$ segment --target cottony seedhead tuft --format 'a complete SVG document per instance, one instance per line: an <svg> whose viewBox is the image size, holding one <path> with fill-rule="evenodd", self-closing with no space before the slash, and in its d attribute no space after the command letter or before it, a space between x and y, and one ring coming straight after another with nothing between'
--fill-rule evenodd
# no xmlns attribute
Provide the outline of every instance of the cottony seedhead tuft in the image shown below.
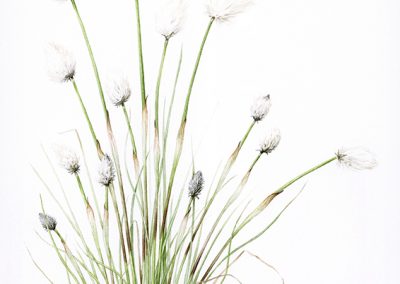
<svg viewBox="0 0 400 284"><path fill-rule="evenodd" d="M256 99L253 104L251 108L251 115L255 122L256 121L257 122L262 120L268 113L270 109L271 105L270 95L264 95L266 96L261 96Z"/></svg>
<svg viewBox="0 0 400 284"><path fill-rule="evenodd" d="M80 168L79 158L75 151L65 146L55 146L55 152L58 158L60 166L67 170L68 173L72 174L76 174L79 172Z"/></svg>
<svg viewBox="0 0 400 284"><path fill-rule="evenodd" d="M105 186L109 186L113 181L115 177L115 172L113 164L111 159L106 153L101 160L100 165L98 171L99 177L98 179L99 183Z"/></svg>
<svg viewBox="0 0 400 284"><path fill-rule="evenodd" d="M281 135L279 129L273 129L270 133L264 140L261 144L260 147L259 152L263 154L268 154L275 150L276 148L279 144L281 139Z"/></svg>
<svg viewBox="0 0 400 284"><path fill-rule="evenodd" d="M215 19L217 21L223 22L228 21L235 16L243 12L252 2L252 0L207 0L206 8L208 16Z"/></svg>
<svg viewBox="0 0 400 284"><path fill-rule="evenodd" d="M204 182L203 175L201 171L197 171L193 176L189 183L189 196L192 198L198 198L198 197L201 192L203 188Z"/></svg>
<svg viewBox="0 0 400 284"><path fill-rule="evenodd" d="M111 84L108 87L108 94L111 101L116 107L121 106L126 103L129 99L131 95L131 91L128 80L124 78L120 78L116 80L113 80Z"/></svg>
<svg viewBox="0 0 400 284"><path fill-rule="evenodd" d="M361 170L372 169L377 166L377 161L374 154L373 154L368 150L364 148L360 147L354 147L352 148L345 148L339 149L336 153L337 159L340 165L341 165L357 170Z"/></svg>
<svg viewBox="0 0 400 284"><path fill-rule="evenodd" d="M57 223L56 219L46 214L40 213L39 214L39 219L42 226L45 230L50 231L55 230L57 225Z"/></svg>
<svg viewBox="0 0 400 284"><path fill-rule="evenodd" d="M53 43L48 45L47 52L47 64L48 74L51 80L61 83L67 82L73 80L75 75L76 69L76 62L74 56L68 50L63 47Z"/></svg>
<svg viewBox="0 0 400 284"><path fill-rule="evenodd" d="M176 34L181 30L184 19L185 11L185 0L160 0L159 6L156 15L156 25L158 32L162 35L167 39L169 39Z"/></svg>

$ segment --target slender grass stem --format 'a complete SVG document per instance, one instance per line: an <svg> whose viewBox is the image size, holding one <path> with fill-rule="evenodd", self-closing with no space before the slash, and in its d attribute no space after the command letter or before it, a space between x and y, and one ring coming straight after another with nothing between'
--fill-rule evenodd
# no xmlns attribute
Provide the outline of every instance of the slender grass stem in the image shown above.
<svg viewBox="0 0 400 284"><path fill-rule="evenodd" d="M146 103L146 93L145 84L144 63L143 56L142 37L141 28L140 9L139 0L134 0L135 2L136 23L137 39L138 46L139 66L140 81L141 87L141 91L142 109L145 109Z"/></svg>
<svg viewBox="0 0 400 284"><path fill-rule="evenodd" d="M246 185L252 171L254 167L261 157L263 153L259 153L253 161L250 166L246 173L243 177L237 188L231 195L218 215L211 228L209 233L206 238L194 264L191 271L191 275L193 276L194 275L206 248L208 243L209 242L219 223L219 222L229 208L238 197L243 189ZM197 269L201 270L201 266ZM245 134L248 135L248 132ZM211 251L211 246L210 249Z"/></svg>
<svg viewBox="0 0 400 284"><path fill-rule="evenodd" d="M101 82L100 77L93 53L85 27L77 7L75 0L71 0L72 5L77 17L88 51L91 61L97 84L105 118L106 122L106 127L108 135L109 140L111 145L112 153L116 167L116 169L122 204L125 226L127 241L127 245L132 264L132 271L135 277L134 259L133 256L132 245L130 239L130 231L128 222L128 218L126 202L121 171L119 160L117 147L115 141L114 135L112 129L110 117L107 107ZM136 278L134 281L136 282Z"/></svg>
<svg viewBox="0 0 400 284"><path fill-rule="evenodd" d="M115 193L114 187L112 184L109 186L109 190L111 197L115 213L117 221L118 228L120 239L119 237L121 247L122 255L125 267L125 274L127 278L127 282L130 283L130 279L129 266L127 256L123 232L123 228L119 210Z"/></svg>
<svg viewBox="0 0 400 284"><path fill-rule="evenodd" d="M166 201L165 199L164 205L163 220L161 230L164 233L169 207L170 200L171 196L171 192L177 168L180 158L182 151L185 132L186 123L189 106L191 95L197 72L202 55L206 41L210 32L214 19L212 17L209 22L201 44L199 50L190 82L186 98L180 126L177 137L177 142L175 150L173 164L171 170L167 192Z"/></svg>
<svg viewBox="0 0 400 284"><path fill-rule="evenodd" d="M125 120L128 128L131 144L133 149L133 153L132 154L135 170L136 176L138 176L140 169L140 168L137 151L134 135L131 123L125 104L122 104L122 107L124 115Z"/></svg>
<svg viewBox="0 0 400 284"><path fill-rule="evenodd" d="M286 183L280 187L261 202L244 220L232 234L231 238L227 241L225 243L220 250L211 263L206 271L202 276L201 281L205 281L207 278L213 267L216 263L220 257L222 253L236 235L250 222L256 217L271 203L274 198L280 194L287 188L294 183L305 176L334 161L337 159L337 155L313 167L290 180Z"/></svg>
<svg viewBox="0 0 400 284"><path fill-rule="evenodd" d="M154 131L154 153L155 159L154 164L156 183L156 189L153 208L153 220L152 225L153 223L151 235L153 240L152 245L154 245L157 232L157 227L159 212L158 213L159 208L160 186L161 179L160 156L160 152L159 129L159 102L160 88L162 75L169 39L165 37L163 48L159 69L156 86L155 99L155 108Z"/></svg>
<svg viewBox="0 0 400 284"><path fill-rule="evenodd" d="M44 180L37 170L33 167L32 167L35 173L51 197L57 205L59 207L73 229L78 236L84 247L89 255L93 256L93 252L90 249L85 239L73 212L74 211L71 211L72 217L67 213L65 209L57 198L52 191L49 186ZM92 269L93 274L96 275L96 272L94 266L92 262L90 262ZM68 200L65 195L64 196L66 200L68 206ZM61 188L64 194L64 191L64 190L62 186ZM68 210L71 210L70 206ZM58 177L57 174L56 177Z"/></svg>
<svg viewBox="0 0 400 284"><path fill-rule="evenodd" d="M90 119L85 105L79 91L77 84L75 80L72 80L73 87L76 93L83 112L86 120L89 127L90 132L97 151L97 153L100 159L104 155L99 141L94 130L94 128Z"/></svg>
<svg viewBox="0 0 400 284"><path fill-rule="evenodd" d="M252 121L252 122L246 131L243 137L238 144L228 159L223 169L215 189L211 196L209 200L206 204L200 218L195 230L194 232L195 236L203 223L204 219L216 196L223 187L225 180L236 160L240 151L247 139L249 135L255 124L255 121ZM188 252L190 248L190 243L186 249L186 252Z"/></svg>
<svg viewBox="0 0 400 284"><path fill-rule="evenodd" d="M109 211L108 207L109 199L109 188L105 187L104 209L103 232L103 237L107 256L109 265L113 270L111 270L110 271L110 275L111 283L114 283L114 276L113 269L114 271L115 269L113 261L109 238Z"/></svg>
<svg viewBox="0 0 400 284"><path fill-rule="evenodd" d="M194 234L195 220L195 198L192 198L191 202L192 204L192 222L190 231L191 231L190 243L191 243L189 252L188 257L188 261L186 274L185 279L185 283L190 283L191 278L190 271L192 264L193 244L195 236Z"/></svg>
<svg viewBox="0 0 400 284"><path fill-rule="evenodd" d="M54 237L53 237L51 232L50 231L48 232L51 239L52 243L61 262L62 262L68 273L68 275L69 275L73 278L75 282L79 284L80 283L77 278L77 277L72 271L69 267L65 260L62 256L55 242Z"/></svg>
<svg viewBox="0 0 400 284"><path fill-rule="evenodd" d="M98 254L102 263L104 263L103 255L100 246L99 242L98 233L95 217L93 211L86 194L83 187L79 174L75 174L76 180L79 188L86 207L86 211L89 223L91 228L92 234ZM102 270L100 270L102 275L107 283L109 283L106 270L105 271L104 266Z"/></svg>
<svg viewBox="0 0 400 284"><path fill-rule="evenodd" d="M72 253L67 245L67 243L66 242L57 229L54 231L59 238L62 244L67 255L74 267L77 272L78 275L82 282L82 283L86 283L86 280L79 266L73 256ZM53 237L51 235L52 239L53 243L54 243Z"/></svg>
<svg viewBox="0 0 400 284"><path fill-rule="evenodd" d="M103 90L97 66L92 49L87 33L86 29L80 14L76 5L75 0L70 0L76 15L83 35L88 51L91 61L97 84L98 89L102 103L103 108L104 112L107 112L106 104Z"/></svg>

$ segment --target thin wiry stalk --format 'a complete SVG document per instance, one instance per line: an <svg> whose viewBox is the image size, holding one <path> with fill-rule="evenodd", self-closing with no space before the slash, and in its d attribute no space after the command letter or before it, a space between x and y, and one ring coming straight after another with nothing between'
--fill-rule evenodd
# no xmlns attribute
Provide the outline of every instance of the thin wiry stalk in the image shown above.
<svg viewBox="0 0 400 284"><path fill-rule="evenodd" d="M210 232L206 238L203 244L203 246L199 253L195 263L194 263L191 271L191 275L195 275L194 274L202 256L205 249L209 241L219 222L225 213L234 201L236 200L240 193L247 183L249 177L255 165L258 161L260 158L262 154L261 153L257 155L257 156L252 163L235 191L230 197L220 212L213 225L211 228Z"/></svg>
<svg viewBox="0 0 400 284"><path fill-rule="evenodd" d="M52 284L54 283L47 275L37 262L36 262L31 253L28 248L27 250L29 255L31 259L35 266L48 281ZM68 277L69 277L69 273L67 272Z"/></svg>
<svg viewBox="0 0 400 284"><path fill-rule="evenodd" d="M86 45L88 50L89 55L91 60L92 66L95 76L98 89L102 103L103 109L106 114L107 111L106 104L103 90L100 78L99 73L90 42L87 34L86 29L79 12L77 6L75 2L75 0L70 0L73 8L77 17L85 42Z"/></svg>
<svg viewBox="0 0 400 284"><path fill-rule="evenodd" d="M139 71L140 77L141 93L142 105L142 109L145 109L146 103L146 97L145 80L144 65L143 54L142 39L141 26L140 11L139 0L135 0L136 25L137 37L138 48L139 64Z"/></svg>
<svg viewBox="0 0 400 284"><path fill-rule="evenodd" d="M159 167L160 165L160 152L159 129L159 102L160 88L163 69L165 59L169 40L168 38L165 38L164 43L159 69L156 86L155 99L155 107L154 130L154 154L155 158L154 165L154 169L156 181L156 189L153 207L153 218L151 235L153 240L151 245L154 246L157 233L158 220L159 212L158 213L159 207L159 199L160 189L161 175Z"/></svg>
<svg viewBox="0 0 400 284"><path fill-rule="evenodd" d="M122 108L123 110L124 116L129 132L130 139L133 150L133 151L132 155L135 169L136 175L138 175L139 169L140 167L138 158L136 145L132 127L127 110L125 104L122 104Z"/></svg>
<svg viewBox="0 0 400 284"><path fill-rule="evenodd" d="M232 237L233 233L236 229L238 224L242 217L242 216L247 208L248 204L249 206L249 201L244 207L241 213L238 217L233 228L231 235L231 240L229 244L227 255L228 257L226 267L224 271L223 272L224 274L228 273L230 265L230 259L232 244L233 239ZM225 281L226 277L225 277L221 280L221 284ZM201 266L199 270L200 271L202 266Z"/></svg>
<svg viewBox="0 0 400 284"><path fill-rule="evenodd" d="M107 131L116 168L117 175L122 205L124 220L125 218L125 224L126 238L129 255L131 259L133 275L136 284L136 277L134 265L134 261L131 241L130 240L130 233L129 229L128 218L125 195L123 187L123 183L117 148L115 141L114 135L112 129L110 117L106 104L103 90L97 66L84 24L81 17L76 4L75 0L71 0L72 5L77 17L88 51L91 61L97 84L101 101L106 122L106 127Z"/></svg>
<svg viewBox="0 0 400 284"><path fill-rule="evenodd" d="M76 180L79 188L86 207L86 211L89 223L91 228L92 234L98 254L100 258L101 262L104 262L103 255L100 247L97 227L95 219L92 208L87 197L85 192L80 178L78 174L75 174ZM108 278L105 269L101 270L100 271L102 275L108 284Z"/></svg>
<svg viewBox="0 0 400 284"><path fill-rule="evenodd" d="M99 140L97 138L94 128L90 119L86 108L82 98L78 89L78 87L75 80L72 80L72 82L74 89L76 93L83 112L86 120L89 127L90 132L97 151L97 153L100 159L104 156Z"/></svg>
<svg viewBox="0 0 400 284"><path fill-rule="evenodd" d="M49 232L49 235L54 246L58 256L61 261L68 272L69 275L73 278L75 282L79 284L80 283L75 275L69 267L65 260L64 259L61 255L57 247L54 239L51 232ZM84 279L82 275L81 281L83 279L83 283L86 283ZM80 274L79 276L81 276Z"/></svg>
<svg viewBox="0 0 400 284"><path fill-rule="evenodd" d="M244 220L238 227L235 232L233 232L232 236L223 246L217 254L206 271L202 276L201 281L203 281L207 278L213 267L216 263L220 257L222 253L229 244L232 238L233 238L250 222L262 212L264 211L267 206L271 203L273 199L284 191L288 187L303 177L336 160L338 156L335 156L315 166L292 179L280 187L261 202Z"/></svg>
<svg viewBox="0 0 400 284"><path fill-rule="evenodd" d="M230 156L226 163L218 181L216 188L212 194L210 199L206 204L202 213L199 221L194 232L195 236L203 223L205 216L219 191L223 188L224 183L231 169L237 158L240 151L248 137L255 124L255 122L253 121L238 144L238 145ZM190 244L189 244L186 250L187 252L190 248Z"/></svg>
<svg viewBox="0 0 400 284"><path fill-rule="evenodd" d="M261 236L277 221L286 210L298 197L302 192L303 191L305 186L303 186L300 191L296 194L294 198L291 199L277 215L269 224L258 233L234 249L230 250L232 251L219 261L219 263L218 263L210 274L211 275L215 274L214 273L223 262L232 255L260 237Z"/></svg>
<svg viewBox="0 0 400 284"><path fill-rule="evenodd" d="M201 58L204 48L207 39L213 23L215 18L211 18L208 25L201 44L200 47L190 82L186 98L185 103L184 109L182 115L181 124L177 136L177 142L174 155L173 163L170 174L168 188L166 198L164 204L163 220L161 230L164 233L168 212L171 195L172 188L177 168L180 158L182 151L185 132L186 123L189 106L192 90Z"/></svg>
<svg viewBox="0 0 400 284"><path fill-rule="evenodd" d="M109 213L108 204L109 188L105 187L104 211L103 230L103 235L104 243L108 260L109 266L113 269L115 269L114 266L111 249L110 247L109 236ZM113 271L110 271L110 275L111 283L114 283L114 275Z"/></svg>
<svg viewBox="0 0 400 284"><path fill-rule="evenodd" d="M190 230L191 234L190 239L190 249L188 255L187 269L185 277L185 283L190 283L190 281L188 282L190 275L190 269L192 265L193 244L195 236L194 234L195 220L195 198L193 198L191 199L192 207L193 208L191 213L192 215L192 222Z"/></svg>
<svg viewBox="0 0 400 284"><path fill-rule="evenodd" d="M51 197L57 205L59 207L73 229L78 236L80 240L85 248L88 254L89 254L93 256L93 253L88 246L80 228L79 225L75 217L72 218L75 218L75 219L71 219L71 216L67 213L65 209L61 204L42 177L36 169L36 168L32 166L32 168L36 175L39 179ZM92 270L95 275L96 275L95 269L92 262L91 261Z"/></svg>
<svg viewBox="0 0 400 284"><path fill-rule="evenodd" d="M122 254L123 259L125 268L125 274L127 278L128 283L130 283L129 264L128 265L127 255L124 238L122 224L119 210L115 193L114 186L110 183L109 189L116 217L117 221L118 229L120 238L119 238L121 246Z"/></svg>
<svg viewBox="0 0 400 284"><path fill-rule="evenodd" d="M59 258L62 263L68 272L74 279L76 283L79 283L77 278L70 268L69 267L62 256L57 246L50 230L48 230L48 233L52 242L53 246L54 247ZM42 197L40 195L41 206L43 215L44 214L46 214L43 203Z"/></svg>

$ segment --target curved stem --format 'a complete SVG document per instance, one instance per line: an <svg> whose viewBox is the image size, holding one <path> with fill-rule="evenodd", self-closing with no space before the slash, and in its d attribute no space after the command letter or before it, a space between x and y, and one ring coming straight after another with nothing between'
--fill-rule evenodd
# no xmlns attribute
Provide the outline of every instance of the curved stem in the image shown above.
<svg viewBox="0 0 400 284"><path fill-rule="evenodd" d="M244 220L232 234L231 238L227 240L223 246L213 260L201 279L202 282L206 280L211 270L218 260L222 253L236 235L251 221L256 217L271 203L273 199L281 193L288 187L303 177L307 175L328 164L337 159L337 157L335 156L313 167L297 176L286 183L280 187L261 202L260 205L255 208Z"/></svg>

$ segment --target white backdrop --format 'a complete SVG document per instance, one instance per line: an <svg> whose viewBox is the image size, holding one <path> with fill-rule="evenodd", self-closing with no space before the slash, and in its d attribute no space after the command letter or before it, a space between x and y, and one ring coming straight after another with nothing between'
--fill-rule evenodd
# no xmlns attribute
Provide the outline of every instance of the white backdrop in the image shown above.
<svg viewBox="0 0 400 284"><path fill-rule="evenodd" d="M203 169L209 182L219 162L229 154L249 123L249 107L254 96L267 92L271 94L273 105L268 118L256 128L244 150L234 171L238 176L253 158L259 141L271 126L282 130L282 141L277 151L262 160L256 168L248 186L255 200L262 198L289 178L327 158L341 146L366 146L378 155L379 165L375 170L366 172L347 171L332 165L309 177L305 191L277 223L257 242L248 249L276 267L288 283L400 283L400 215L398 178L400 155L399 145L400 37L400 3L394 0L349 0L327 1L313 0L263 1L259 0L243 14L228 23L215 26L208 40L195 85L189 118L189 128L184 155L189 157L191 143L196 152L196 165ZM92 116L102 130L103 123L94 78L77 22L69 4L46 0L34 1L0 1L0 47L1 149L6 160L0 163L3 182L0 192L1 240L0 278L2 283L46 283L27 255L27 247L57 283L64 283L64 272L55 260L54 252L39 240L34 231L41 231L37 218L39 194L45 191L29 167L31 163L47 176L51 176L40 148L41 143L47 146L54 140L67 139L57 133L73 128L79 129L88 148L92 146L71 86L49 83L44 67L44 47L49 40L61 43L74 51L78 60L77 80ZM137 67L133 0L77 0L89 33L101 75L124 72L132 82L134 93L131 103L134 116L139 108L139 85ZM202 1L191 1L184 29L171 43L166 62L165 76L162 85L163 96L169 96L180 47L184 53L181 83L178 89L176 111L180 110L197 49L207 22ZM149 97L152 104L156 74L163 41L154 29L154 0L145 0L142 5L146 77ZM244 283L280 283L276 275L248 255L231 270ZM256 222L254 228L261 227L275 211L271 210ZM112 115L122 130L123 124L121 114L113 108ZM288 200L290 194L276 201L277 208ZM59 214L46 196L47 208ZM301 182L292 188L298 190ZM182 166L180 176L185 173Z"/></svg>

